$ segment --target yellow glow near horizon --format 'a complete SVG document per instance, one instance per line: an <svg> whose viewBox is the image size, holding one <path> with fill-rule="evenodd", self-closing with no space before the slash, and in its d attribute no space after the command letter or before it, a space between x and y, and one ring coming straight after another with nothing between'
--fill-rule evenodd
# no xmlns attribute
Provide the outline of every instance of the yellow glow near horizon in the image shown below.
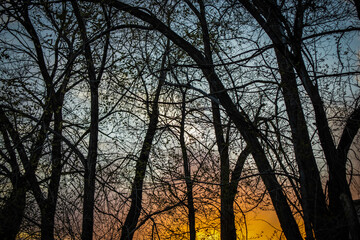
<svg viewBox="0 0 360 240"><path fill-rule="evenodd" d="M202 240L220 240L220 232L218 232L218 231L214 229L215 230L207 231L201 231L197 233L197 239Z"/></svg>

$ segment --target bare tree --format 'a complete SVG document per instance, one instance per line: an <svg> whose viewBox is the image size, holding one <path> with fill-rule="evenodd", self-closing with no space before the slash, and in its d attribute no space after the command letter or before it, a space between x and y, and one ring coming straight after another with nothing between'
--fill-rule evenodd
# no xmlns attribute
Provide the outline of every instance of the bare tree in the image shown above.
<svg viewBox="0 0 360 240"><path fill-rule="evenodd" d="M139 158L137 160L135 170L135 176L132 184L132 188L130 197L131 201L131 205L122 229L121 238L123 240L128 239L132 239L134 235L139 217L142 209L142 198L143 184L151 150L152 144L157 128L158 121L159 117L159 111L158 107L160 94L165 81L167 72L166 69L166 63L169 52L169 42L168 42L163 55L160 70L159 80L151 107L151 112L149 112L149 118L150 118L147 131L142 146Z"/></svg>
<svg viewBox="0 0 360 240"><path fill-rule="evenodd" d="M33 49L18 49L36 63L34 67L40 71L35 74L43 81L45 93L43 97L35 92L31 92L30 88L24 87L24 93L30 94L34 99L32 112L38 108L37 103L41 104L42 113L38 119L26 111L26 106L21 109L13 109L11 102L13 100L8 101L6 105L2 105L1 116L2 122L5 127L2 132L10 158L4 156L9 162L18 178L17 182L14 186L14 194L18 191L17 198L12 197L13 201L19 204L16 208L22 209L25 199L25 194L30 188L40 208L41 214L41 235L42 239L53 239L54 231L54 224L61 172L64 162L62 154L62 109L67 86L69 82L71 71L71 62L65 71L58 70L57 62L52 65L52 72L47 64L47 51L42 48L42 40L37 31L39 24L38 20L34 23L30 11L41 11L40 9L32 10L30 5L26 2L20 3L16 1L12 1L3 5L3 10L14 24L10 23L6 29L9 34L14 36L17 41L14 45L4 43L6 48L12 50L16 50L17 46L26 46L26 39L33 45ZM51 161L50 169L50 176L44 181L48 181L47 194L42 191L43 185L38 179L37 173L41 159L45 157L43 152L48 146L51 150L49 157ZM57 23L49 9L45 8L48 19L57 34L57 39L54 46L51 50L55 52L59 53L60 43L64 39L62 35L66 30ZM22 130L17 125L17 116L29 119L25 121L35 122L34 131L29 133L29 136L24 136ZM13 227L9 234L14 238L19 228L23 210L17 210L18 213L14 219L17 225ZM22 27L26 33L19 36L16 29L16 24ZM26 80L32 81L31 75L19 77L20 83L22 77ZM48 134L52 134L52 139L49 147L47 138ZM67 59L70 59L72 46L68 45L70 52ZM28 138L31 138L32 142L28 148ZM18 157L22 167L16 160ZM23 177L22 174L20 169L24 169ZM25 69L29 66L23 65L22 67ZM22 186L16 185L22 181ZM56 79L59 71L60 77ZM63 23L67 21L67 19L63 19ZM57 59L59 54L55 54ZM53 120L52 126L49 126ZM26 102L20 104L26 104Z"/></svg>
<svg viewBox="0 0 360 240"><path fill-rule="evenodd" d="M317 86L311 78L304 61L302 44L303 33L306 26L307 11L312 7L323 6L328 3L298 2L296 6L296 13L291 21L292 27L289 20L283 14L280 6L274 1L261 2L257 1L239 1L257 21L268 35L274 44L280 72L282 76L284 96L293 136L293 141L301 179L302 199L304 214L309 217L315 230L315 234L318 239L324 239L344 237L347 233L345 225L349 226L352 237L358 240L359 234L359 224L356 220L355 208L351 207L348 218L352 220L346 224L345 220L344 211L340 197L341 196L348 200L346 205L352 206L351 194L346 179L346 169L347 153L359 127L351 128L349 136L347 128L340 139L347 138L346 143L341 139L337 148L334 142L321 97ZM315 114L315 118L320 141L329 169L329 206L330 212L328 212L324 194L321 187L320 178L315 159L312 153L310 139L302 112L297 90L294 71L296 71L311 100ZM358 106L351 115L349 119L356 118L358 110ZM312 231L308 228L307 234L312 238ZM341 12L335 12L330 14L341 16ZM330 7L339 7L335 1ZM335 221L330 218L333 213ZM336 226L342 226L340 231ZM327 230L331 226L331 231Z"/></svg>
<svg viewBox="0 0 360 240"><path fill-rule="evenodd" d="M1 2L0 55L1 89L0 120L0 232L3 239L14 239L18 235L44 239L67 238L97 239L196 238L219 236L223 239L236 239L248 236L246 220L248 212L263 206L276 212L281 229L274 229L274 234L289 239L302 239L304 228L307 239L359 239L359 226L350 189L355 185L358 153L352 150L358 135L360 113L358 84L357 50L352 39L359 31L354 2L333 0L315 1L236 0L220 1L186 0L128 2L91 0L77 1L14 1Z"/></svg>

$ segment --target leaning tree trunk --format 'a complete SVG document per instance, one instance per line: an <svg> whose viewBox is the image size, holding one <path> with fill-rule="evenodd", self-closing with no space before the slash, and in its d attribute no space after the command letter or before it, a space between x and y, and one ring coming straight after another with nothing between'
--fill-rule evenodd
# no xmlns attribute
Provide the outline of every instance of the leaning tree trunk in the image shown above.
<svg viewBox="0 0 360 240"><path fill-rule="evenodd" d="M332 215L333 221L329 220L322 223L316 231L320 233L318 238L327 239L337 239L346 237L350 234L354 236L359 236L360 232L359 221L351 221L349 217L351 215L351 219L355 220L356 213L352 201L352 197L346 177L346 169L347 153L355 135L352 135L347 143L349 147L345 150L339 145L337 149L332 136L325 110L323 104L318 88L313 83L306 68L301 52L301 39L303 27L303 22L304 6L300 3L297 10L294 27L294 36L288 44L291 48L292 52L290 52L285 44L281 41L284 37L275 30L282 24L274 24L270 21L267 25L263 24L264 29L268 34L272 40L277 50L285 57L285 61L295 69L312 103L315 114L315 120L320 141L329 169L329 180L328 184L329 200L329 209ZM277 17L272 14L268 14L268 9L274 8L275 2L268 2L258 1L257 5L263 8L265 15L278 20L281 14L277 10ZM359 128L359 124L353 129L356 134ZM317 221L322 218L327 217L319 215ZM344 196L347 201L343 201L340 196ZM327 207L316 206L317 209ZM323 225L327 230L322 228ZM347 130L343 132L347 134Z"/></svg>
<svg viewBox="0 0 360 240"><path fill-rule="evenodd" d="M19 233L25 210L26 198L26 194L27 190L26 183L22 176L14 180L17 182L13 185L13 189L8 200L7 198L5 204L0 210L0 238L4 240L12 240L16 239L17 234Z"/></svg>
<svg viewBox="0 0 360 240"><path fill-rule="evenodd" d="M345 167L347 159L347 156L354 139L358 132L360 127L360 106L358 106L351 114L348 118L339 142L337 149L337 158L336 162L344 169L340 172L345 175L346 169ZM342 208L343 208L345 218L348 224L349 231L352 239L360 240L360 226L358 216L352 199L350 190L346 181L341 183L334 181L339 184L338 188L343 190L339 192L339 196L336 196L340 199ZM340 177L339 181L343 181L346 180L346 175ZM340 174L339 172L335 174Z"/></svg>
<svg viewBox="0 0 360 240"><path fill-rule="evenodd" d="M300 189L302 198L299 200L301 201L304 214L304 220L308 239L312 239L313 237L311 226L312 225L314 229L315 235L318 239L326 239L324 235L327 228L330 217L326 207L325 196L323 192L320 177L315 158L313 154L311 143L304 115L302 109L296 82L296 79L294 71L285 58L279 51L275 50L281 77L281 85L292 134L292 138L296 161L297 161L300 175Z"/></svg>
<svg viewBox="0 0 360 240"><path fill-rule="evenodd" d="M318 91L309 78L307 71L301 56L301 42L303 10L299 9L296 16L294 32L295 36L294 42L287 42L282 41L288 36L284 36L284 31L280 30L281 14L275 1L255 1L254 4L247 0L240 1L258 22L272 40L276 50L278 59L281 54L283 58L279 61L279 65L284 64L290 66L285 68L285 74L290 74L286 69L294 68L298 74L312 102L314 108L316 121L320 140L329 168L330 177L329 190L330 195L334 188L332 188L334 170L336 171L335 163L333 159L336 155L336 150L332 140L326 117L320 96L318 95ZM326 205L321 198L315 198L318 202L320 199L319 206L314 202L311 207L311 198L308 204L304 202L310 213L310 216L317 239L336 239L346 235L344 229L345 224L341 212L336 219L339 224L335 224L330 218L329 214L327 214ZM314 180L318 182L310 173L306 178L302 177L302 187L307 187L306 191L310 193L310 190L316 186L319 188L319 184L314 185L310 182ZM297 159L300 171L304 170L303 176L308 172L314 172L315 170L311 163L313 161L301 162L301 159ZM337 202L336 209L340 210L338 201L332 201L332 196L329 202ZM309 198L306 193L302 188L302 194L305 194L305 198ZM290 45L294 54L287 49ZM296 120L295 118L290 119L291 115L289 115L290 122ZM315 189L318 195L321 196L320 191ZM341 178L342 174L338 174L339 178ZM315 211L311 214L312 208ZM293 130L293 134L298 134ZM344 182L342 178L340 183ZM295 137L293 140L298 141ZM310 163L309 166L304 164ZM272 8L272 11L267 11ZM290 127L295 127L295 124Z"/></svg>
<svg viewBox="0 0 360 240"><path fill-rule="evenodd" d="M165 82L167 72L165 69L165 64L169 50L169 43L168 41L162 61L161 66L161 70L158 84L153 102L152 108L152 112L150 114L150 119L147 130L139 157L136 164L135 171L135 175L134 180L132 184L132 189L130 197L131 201L131 205L123 226L120 240L132 240L136 230L137 224L142 208L142 201L143 183L149 158L153 140L156 132L158 122L159 114L158 104L160 95L161 89Z"/></svg>
<svg viewBox="0 0 360 240"><path fill-rule="evenodd" d="M302 239L298 226L294 218L284 193L281 186L278 182L275 173L270 165L263 149L257 138L258 134L256 127L252 123L248 122L244 116L239 112L226 91L220 80L213 69L203 68L203 72L220 102L235 125L244 138L251 151L260 174L265 186L268 191L278 217L281 226L287 239L291 240Z"/></svg>
<svg viewBox="0 0 360 240"><path fill-rule="evenodd" d="M142 208L142 201L143 183L145 176L147 166L148 162L153 139L156 131L158 119L158 112L157 107L153 107L148 128L142 147L141 152L136 164L135 171L135 176L134 180L132 184L132 189L130 197L131 205L122 229L121 240L132 240L135 232L137 224Z"/></svg>
<svg viewBox="0 0 360 240"><path fill-rule="evenodd" d="M263 149L257 138L258 133L255 127L247 121L244 115L238 110L230 97L221 81L215 72L214 68L209 59L205 58L201 52L188 42L182 38L154 16L137 7L133 7L125 3L117 1L108 3L112 6L122 11L125 11L134 16L150 24L155 29L160 32L182 49L198 64L212 89L229 116L246 141L249 146L264 183L270 195L280 222L281 226L284 231L285 237L289 240L293 240L302 239L298 226L293 216L285 195L282 191L282 187L277 181L276 177L270 165ZM101 0L90 0L94 2L98 2Z"/></svg>
<svg viewBox="0 0 360 240"><path fill-rule="evenodd" d="M11 144L11 141L6 130L5 125L2 121L2 117L0 115L0 131L2 134L4 143L4 147L6 148L9 157L5 156L1 156L9 163L11 167L12 171L10 178L12 186L12 189L9 197L5 200L5 204L1 207L0 212L0 239L9 240L15 239L20 229L24 214L26 202L26 192L28 191L28 187L26 183L26 179L20 174L20 170L18 165L17 160L16 154ZM2 110L0 114L3 114Z"/></svg>

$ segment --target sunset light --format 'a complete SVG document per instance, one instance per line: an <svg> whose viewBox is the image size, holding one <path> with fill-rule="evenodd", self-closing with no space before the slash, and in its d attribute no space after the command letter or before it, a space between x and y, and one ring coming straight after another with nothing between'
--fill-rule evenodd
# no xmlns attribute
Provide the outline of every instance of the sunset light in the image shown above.
<svg viewBox="0 0 360 240"><path fill-rule="evenodd" d="M360 240L360 0L128 0L0 0L0 240L306 240Z"/></svg>

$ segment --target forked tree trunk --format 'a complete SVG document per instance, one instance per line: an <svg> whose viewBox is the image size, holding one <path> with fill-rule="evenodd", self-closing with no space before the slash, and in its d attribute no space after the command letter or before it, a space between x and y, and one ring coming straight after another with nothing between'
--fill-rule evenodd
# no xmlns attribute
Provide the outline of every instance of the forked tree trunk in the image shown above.
<svg viewBox="0 0 360 240"><path fill-rule="evenodd" d="M122 227L121 240L132 240L135 232L138 221L142 208L142 201L143 183L145 176L147 166L148 162L153 139L155 135L158 120L158 116L157 103L155 103L156 107L153 106L152 113L150 117L150 120L139 158L138 158L135 169L135 175L134 180L132 184L132 189L130 197L131 205L125 221Z"/></svg>
<svg viewBox="0 0 360 240"><path fill-rule="evenodd" d="M168 53L169 53L169 41L168 41L162 61L160 74L159 81L151 109L152 111L150 114L150 119L147 130L139 157L136 164L135 171L135 176L132 185L131 196L130 194L131 205L123 226L122 225L121 240L132 240L137 226L138 221L142 208L142 201L143 183L145 176L147 166L152 146L153 139L155 135L157 127L159 115L158 103L162 86L163 86L165 81L167 72L165 69L165 65Z"/></svg>
<svg viewBox="0 0 360 240"><path fill-rule="evenodd" d="M134 16L148 23L157 30L167 37L182 49L198 64L212 89L229 116L248 144L264 183L269 193L280 222L282 228L287 239L290 240L298 240L302 239L298 226L293 216L285 195L282 191L282 187L277 181L276 176L270 165L263 149L257 138L258 133L255 127L247 121L245 116L239 111L230 97L221 81L215 72L212 63L196 48L173 31L166 25L154 16L137 7L133 7L125 3L118 1L114 1L109 3L110 5L122 11L125 11ZM101 0L90 0L98 3Z"/></svg>
<svg viewBox="0 0 360 240"><path fill-rule="evenodd" d="M23 218L25 210L26 200L26 195L27 189L25 181L23 178L18 178L16 185L13 184L13 189L10 196L0 210L0 239L7 240L14 240L19 232L20 228Z"/></svg>
<svg viewBox="0 0 360 240"><path fill-rule="evenodd" d="M5 203L0 210L0 239L9 240L14 240L20 229L23 218L25 209L26 201L26 193L28 190L25 177L21 176L19 166L18 166L16 154L6 129L6 123L2 122L3 117L0 116L0 131L3 137L3 143L8 153L8 157L2 156L10 165L12 171L10 179L11 180L12 188L9 198L5 199ZM0 108L0 114L5 114Z"/></svg>
<svg viewBox="0 0 360 240"><path fill-rule="evenodd" d="M300 1L297 10L294 27L294 37L287 36L284 31L280 30L282 14L275 1L255 1L251 3L247 0L239 0L258 22L272 40L276 49L283 57L278 64L284 64L296 70L311 101L314 109L317 128L320 141L329 169L329 208L332 216L326 212L327 207L320 198L321 202L311 205L311 198L308 206L311 216L310 216L317 239L336 239L343 238L348 235L347 224L345 220L344 210L339 197L343 192L351 198L350 191L346 181L345 166L346 159L337 159L337 151L331 135L322 101L317 88L310 79L303 59L301 55L301 40L304 9ZM305 190L310 193L314 185L305 181L314 181L310 173L302 183L307 186L301 186L308 189ZM313 167L301 166L302 162L299 162L299 169L309 173L313 171ZM292 40L287 42L283 39ZM301 192L306 195L305 191ZM314 211L311 215L312 208ZM289 46L292 51L289 51Z"/></svg>
<svg viewBox="0 0 360 240"><path fill-rule="evenodd" d="M244 138L250 149L265 186L269 193L281 226L287 239L292 240L298 239L298 240L302 239L298 226L293 216L285 195L282 191L282 187L278 182L275 174L269 163L264 151L261 145L257 139L257 129L239 112L226 91L220 80L212 68L202 68L203 72L220 102L235 125Z"/></svg>

